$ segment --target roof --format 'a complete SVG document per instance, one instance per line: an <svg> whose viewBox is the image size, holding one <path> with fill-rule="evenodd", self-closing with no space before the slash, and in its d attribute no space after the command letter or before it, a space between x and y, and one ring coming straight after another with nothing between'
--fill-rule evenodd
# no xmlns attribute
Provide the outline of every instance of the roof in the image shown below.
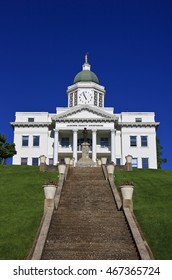
<svg viewBox="0 0 172 280"><path fill-rule="evenodd" d="M73 83L84 82L94 82L98 84L99 84L99 80L95 73L89 70L83 70L79 72L75 77Z"/></svg>

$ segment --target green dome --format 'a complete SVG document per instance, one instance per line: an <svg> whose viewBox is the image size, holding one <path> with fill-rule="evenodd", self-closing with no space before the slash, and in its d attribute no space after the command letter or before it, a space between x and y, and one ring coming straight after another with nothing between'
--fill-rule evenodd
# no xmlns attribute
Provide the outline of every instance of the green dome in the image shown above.
<svg viewBox="0 0 172 280"><path fill-rule="evenodd" d="M91 72L93 71L85 70L83 70L77 74L74 79L74 82L72 83L85 82L94 82L98 84L99 84L99 82L98 78L95 73Z"/></svg>

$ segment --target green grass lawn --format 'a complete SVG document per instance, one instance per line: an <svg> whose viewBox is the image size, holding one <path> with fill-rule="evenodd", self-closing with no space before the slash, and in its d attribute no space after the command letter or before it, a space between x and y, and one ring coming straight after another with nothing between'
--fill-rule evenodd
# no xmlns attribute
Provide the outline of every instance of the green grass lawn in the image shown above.
<svg viewBox="0 0 172 280"><path fill-rule="evenodd" d="M27 256L32 246L34 238L40 223L42 217L43 211L44 197L41 185L48 179L57 179L57 173L53 172L40 172L39 167L25 166L13 166L9 165L3 166L1 164L0 169L0 259L25 259Z"/></svg>
<svg viewBox="0 0 172 280"><path fill-rule="evenodd" d="M127 179L134 182L135 188L133 196L134 212L140 225L143 232L151 248L154 255L155 259L168 259L172 260L172 171L156 170L136 169L131 172L117 172L115 177L115 181L118 186L125 180Z"/></svg>
<svg viewBox="0 0 172 280"><path fill-rule="evenodd" d="M49 172L39 172L39 167L23 166L14 166L8 165L6 166L0 166L0 259L25 259L27 256L32 246L34 238L41 220L43 212L44 195L41 186L48 179L56 179L58 174ZM138 169L131 172L117 172L115 181L118 186L125 179L133 181L135 185L134 198L133 197L134 207L134 212L137 218L147 240L153 252L155 259L172 259L172 171L150 170L145 170Z"/></svg>

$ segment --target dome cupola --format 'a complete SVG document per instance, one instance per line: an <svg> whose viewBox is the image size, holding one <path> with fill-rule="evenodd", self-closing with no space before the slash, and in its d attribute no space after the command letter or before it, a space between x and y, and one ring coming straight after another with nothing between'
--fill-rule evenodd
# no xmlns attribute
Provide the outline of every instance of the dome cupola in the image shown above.
<svg viewBox="0 0 172 280"><path fill-rule="evenodd" d="M85 57L85 61L83 65L82 66L82 71L78 73L75 77L72 85L68 87L67 91L68 99L68 107L80 106L87 105L97 107L104 107L105 88L101 85L100 86L99 80L95 73L91 72L90 70L91 66L88 62L88 54L86 54Z"/></svg>
<svg viewBox="0 0 172 280"><path fill-rule="evenodd" d="M91 67L89 63L88 62L88 54L86 54L85 57L85 63L83 65L83 70L78 73L75 77L73 82L74 84L80 82L93 82L97 84L99 84L99 80L95 73L94 73L91 71L90 70Z"/></svg>

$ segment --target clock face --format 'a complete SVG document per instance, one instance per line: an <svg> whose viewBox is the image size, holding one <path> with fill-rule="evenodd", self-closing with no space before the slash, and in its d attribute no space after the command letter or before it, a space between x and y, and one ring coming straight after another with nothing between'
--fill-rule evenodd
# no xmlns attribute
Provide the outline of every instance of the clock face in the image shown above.
<svg viewBox="0 0 172 280"><path fill-rule="evenodd" d="M93 102L93 97L91 92L86 90L82 90L79 94L79 100L80 104L92 104Z"/></svg>

